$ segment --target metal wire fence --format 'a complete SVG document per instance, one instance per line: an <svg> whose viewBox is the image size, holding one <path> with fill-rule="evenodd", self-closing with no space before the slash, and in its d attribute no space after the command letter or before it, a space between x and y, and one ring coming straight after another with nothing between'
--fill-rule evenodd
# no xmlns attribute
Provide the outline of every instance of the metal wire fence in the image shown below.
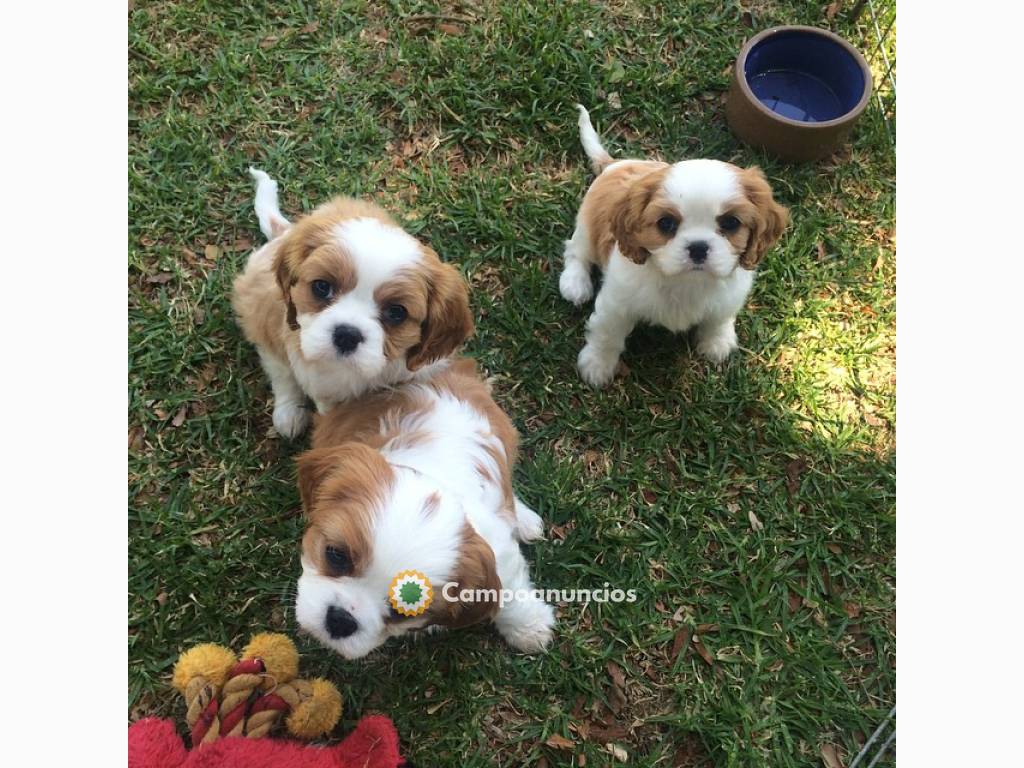
<svg viewBox="0 0 1024 768"><path fill-rule="evenodd" d="M895 146L896 94L896 0L857 0L849 12L848 21L852 26L874 76L873 117L883 123L892 145Z"/></svg>

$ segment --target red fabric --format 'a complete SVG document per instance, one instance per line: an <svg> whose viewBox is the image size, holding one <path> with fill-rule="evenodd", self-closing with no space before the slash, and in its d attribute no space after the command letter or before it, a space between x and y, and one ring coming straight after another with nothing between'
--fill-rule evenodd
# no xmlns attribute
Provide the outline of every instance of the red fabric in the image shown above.
<svg viewBox="0 0 1024 768"><path fill-rule="evenodd" d="M381 715L371 715L360 720L356 727L341 743L328 747L318 747L284 739L232 737L224 738L210 744L203 745L187 752L171 721L148 718L132 724L128 730L128 768L398 768L405 763L400 755L397 734L390 719Z"/></svg>

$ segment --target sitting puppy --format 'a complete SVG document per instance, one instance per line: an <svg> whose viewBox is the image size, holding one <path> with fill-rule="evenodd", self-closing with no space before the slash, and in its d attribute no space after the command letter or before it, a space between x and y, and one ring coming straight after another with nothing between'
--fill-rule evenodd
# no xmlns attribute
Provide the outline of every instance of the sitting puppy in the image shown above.
<svg viewBox="0 0 1024 768"><path fill-rule="evenodd" d="M428 377L446 364L446 359L474 330L466 285L455 267L441 263L436 253L400 228L384 210L371 203L339 196L292 224L279 213L276 183L265 172L249 169L257 184L254 208L269 242L250 255L246 268L235 280L232 303L246 338L256 346L274 394L273 423L278 433L290 439L302 433L308 424L307 395L322 413L335 403L405 380Z"/></svg>
<svg viewBox="0 0 1024 768"><path fill-rule="evenodd" d="M565 247L565 265L559 281L561 296L579 306L592 297L591 266L597 264L604 270L604 281L587 325L586 342L578 357L578 367L585 382L600 388L612 379L627 337L638 321L654 322L676 332L697 326L698 351L715 363L723 361L738 346L733 322L752 286L756 266L781 235L789 217L786 209L775 202L763 173L756 166L744 170L728 163L704 159L674 163L634 160L614 161L601 144L585 108L578 104L581 141L597 177L588 190L577 215L575 232Z"/></svg>
<svg viewBox="0 0 1024 768"><path fill-rule="evenodd" d="M428 626L457 628L490 618L509 645L527 652L542 650L552 638L553 609L535 593L500 604L496 599L460 600L463 590L534 590L518 542L542 538L542 519L515 498L510 481L518 442L514 426L491 398L487 385L478 378L473 361L462 359L428 381L403 385L342 404L316 419L312 449L298 457L298 483L308 526L302 542L302 574L297 584L296 617L302 627L327 646L349 659L362 657L392 637ZM434 596L425 611L411 615L391 601L396 577L409 569L428 579Z"/></svg>

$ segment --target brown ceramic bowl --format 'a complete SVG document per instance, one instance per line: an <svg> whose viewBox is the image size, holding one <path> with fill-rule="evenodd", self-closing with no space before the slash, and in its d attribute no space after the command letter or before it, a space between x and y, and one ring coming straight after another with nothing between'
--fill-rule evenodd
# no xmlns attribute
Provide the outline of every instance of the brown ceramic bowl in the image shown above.
<svg viewBox="0 0 1024 768"><path fill-rule="evenodd" d="M727 120L734 133L746 143L763 148L785 160L812 161L831 154L842 145L869 102L872 88L871 72L863 56L847 41L827 30L802 26L784 26L767 29L752 37L743 47L736 61L726 105Z"/></svg>

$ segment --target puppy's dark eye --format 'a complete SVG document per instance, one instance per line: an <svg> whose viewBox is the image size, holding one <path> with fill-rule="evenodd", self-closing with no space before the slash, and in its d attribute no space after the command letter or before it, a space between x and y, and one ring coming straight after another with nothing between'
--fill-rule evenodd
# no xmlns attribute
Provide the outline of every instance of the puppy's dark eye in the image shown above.
<svg viewBox="0 0 1024 768"><path fill-rule="evenodd" d="M311 284L311 290L315 298L322 300L327 300L331 298L334 291L333 287L328 281L322 280L314 280Z"/></svg>
<svg viewBox="0 0 1024 768"><path fill-rule="evenodd" d="M391 325L397 325L405 321L408 315L406 308L399 304L391 304L384 307L382 315L382 319L387 323Z"/></svg>
<svg viewBox="0 0 1024 768"><path fill-rule="evenodd" d="M333 574L337 576L344 576L349 574L353 571L353 566L349 552L343 547L339 547L330 545L325 548L325 559Z"/></svg>
<svg viewBox="0 0 1024 768"><path fill-rule="evenodd" d="M719 226L723 232L732 232L738 229L741 223L738 218L732 215L726 215L719 217L718 222Z"/></svg>
<svg viewBox="0 0 1024 768"><path fill-rule="evenodd" d="M678 220L674 217L666 215L658 219L656 224L660 232L667 235L674 235L678 228Z"/></svg>

